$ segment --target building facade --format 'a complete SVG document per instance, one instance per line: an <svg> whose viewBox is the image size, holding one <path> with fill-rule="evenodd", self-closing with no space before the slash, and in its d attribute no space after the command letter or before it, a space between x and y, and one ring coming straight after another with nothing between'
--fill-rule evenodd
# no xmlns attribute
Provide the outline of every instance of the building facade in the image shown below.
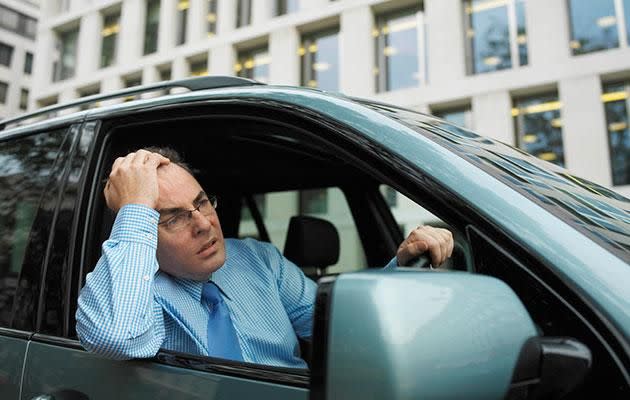
<svg viewBox="0 0 630 400"><path fill-rule="evenodd" d="M39 26L35 65L34 92L29 105L36 108L97 93L104 93L135 85L208 74L242 76L274 84L303 85L391 103L440 116L568 168L572 173L630 196L630 133L628 125L630 70L630 0L283 0L50 0L42 3L42 22ZM269 195L258 200L272 224L280 217L275 208L313 214L350 215L337 201L342 194L316 190L308 193ZM404 231L419 223L416 207L389 187L383 189ZM357 262L351 254L344 261Z"/></svg>
<svg viewBox="0 0 630 400"><path fill-rule="evenodd" d="M26 0L0 0L0 119L22 113L27 110L31 89L33 66L39 9L38 2Z"/></svg>

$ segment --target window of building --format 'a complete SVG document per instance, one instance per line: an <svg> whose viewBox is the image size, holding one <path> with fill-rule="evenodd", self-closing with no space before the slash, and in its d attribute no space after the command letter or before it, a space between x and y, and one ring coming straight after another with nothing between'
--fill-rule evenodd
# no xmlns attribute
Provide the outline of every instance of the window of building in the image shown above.
<svg viewBox="0 0 630 400"><path fill-rule="evenodd" d="M301 85L331 91L338 91L339 87L339 29L333 29L303 36L301 46L298 52L301 57Z"/></svg>
<svg viewBox="0 0 630 400"><path fill-rule="evenodd" d="M25 54L25 59L23 72L28 75L32 74L33 57L33 53L27 52Z"/></svg>
<svg viewBox="0 0 630 400"><path fill-rule="evenodd" d="M472 114L470 106L463 106L465 107L460 107L444 109L440 109L433 112L432 111L433 115L452 123L458 126L470 129L472 128Z"/></svg>
<svg viewBox="0 0 630 400"><path fill-rule="evenodd" d="M238 28L245 26L250 25L251 21L251 0L237 0L236 26Z"/></svg>
<svg viewBox="0 0 630 400"><path fill-rule="evenodd" d="M418 8L414 8L376 17L376 26L372 32L375 39L375 82L377 92L390 91L405 88L416 87L425 82L425 64L420 68L419 59L425 62L424 17L422 11Z"/></svg>
<svg viewBox="0 0 630 400"><path fill-rule="evenodd" d="M602 99L605 109L609 144L610 148L610 157L613 185L630 185L630 136L628 112L630 106L628 93L630 93L630 82L623 83L613 83L604 85Z"/></svg>
<svg viewBox="0 0 630 400"><path fill-rule="evenodd" d="M7 44L3 43L0 42L0 65L3 65L9 67L11 66L13 52L14 48L11 46Z"/></svg>
<svg viewBox="0 0 630 400"><path fill-rule="evenodd" d="M26 110L28 106L29 89L22 88L20 94L19 110Z"/></svg>
<svg viewBox="0 0 630 400"><path fill-rule="evenodd" d="M207 0L207 18L206 16L207 22L207 33L208 37L212 37L216 35L217 29L217 0Z"/></svg>
<svg viewBox="0 0 630 400"><path fill-rule="evenodd" d="M17 34L35 40L37 28L37 21L33 18L16 11L10 8L0 5L0 28L2 28L13 32Z"/></svg>
<svg viewBox="0 0 630 400"><path fill-rule="evenodd" d="M517 64L522 66L528 64L527 39L525 21L525 0L465 0L465 12L468 70L470 74L477 74L511 68Z"/></svg>
<svg viewBox="0 0 630 400"><path fill-rule="evenodd" d="M586 0L569 0L569 5L571 29L571 39L570 46L574 55L582 54L620 47L620 38L627 38L628 29L620 21L624 16L627 25L630 14L630 0L600 0L596 1Z"/></svg>
<svg viewBox="0 0 630 400"><path fill-rule="evenodd" d="M101 32L102 41L101 54L101 67L108 67L116 62L117 50L117 44L119 29L120 13L103 16L103 28Z"/></svg>
<svg viewBox="0 0 630 400"><path fill-rule="evenodd" d="M267 83L269 79L269 67L271 58L268 51L268 47L266 46L239 52L237 58L237 62L234 67L235 72L237 76L256 80L262 82Z"/></svg>
<svg viewBox="0 0 630 400"><path fill-rule="evenodd" d="M160 0L147 0L147 8L145 26L144 53L145 55L153 53L157 51L160 7Z"/></svg>
<svg viewBox="0 0 630 400"><path fill-rule="evenodd" d="M275 0L275 15L278 16L288 14L295 12L299 10L299 0Z"/></svg>
<svg viewBox="0 0 630 400"><path fill-rule="evenodd" d="M66 31L58 34L57 48L59 49L59 56L58 61L55 62L53 70L53 81L58 81L70 78L74 76L77 62L77 44L79 29L77 28L72 30Z"/></svg>
<svg viewBox="0 0 630 400"><path fill-rule="evenodd" d="M96 95L100 93L100 85L92 85L78 90L78 97L82 98ZM96 108L100 106L100 102L92 102L92 103L81 105L79 109L84 110L92 108Z"/></svg>
<svg viewBox="0 0 630 400"><path fill-rule="evenodd" d="M189 66L190 76L193 77L204 76L208 75L208 62L206 58L201 59L189 60Z"/></svg>
<svg viewBox="0 0 630 400"><path fill-rule="evenodd" d="M183 45L186 41L186 35L188 15L189 6L190 6L189 0L179 0L177 6L177 45Z"/></svg>
<svg viewBox="0 0 630 400"><path fill-rule="evenodd" d="M49 180L50 174L57 155L57 151L65 135L60 132L55 132L6 141L0 143L0 198L0 327L11 327L13 315L13 301L16 293L19 289L18 280L23 263L29 238L41 199L42 194Z"/></svg>
<svg viewBox="0 0 630 400"><path fill-rule="evenodd" d="M304 190L299 192L299 210L300 214L323 214L328 212L328 193L326 189L314 189L312 190Z"/></svg>
<svg viewBox="0 0 630 400"><path fill-rule="evenodd" d="M0 81L0 104L5 104L6 102L7 95L8 89L8 83Z"/></svg>
<svg viewBox="0 0 630 400"><path fill-rule="evenodd" d="M172 76L172 71L170 66L166 66L164 67L158 68L159 78L160 76L160 81L170 81Z"/></svg>
<svg viewBox="0 0 630 400"><path fill-rule="evenodd" d="M562 133L561 106L557 93L551 93L536 96L519 98L514 99L512 113L515 122L516 138L516 143L518 147L535 156L558 165L564 166L564 155Z"/></svg>
<svg viewBox="0 0 630 400"><path fill-rule="evenodd" d="M125 88L129 88L142 85L142 77L141 73L134 73L134 74L127 76L123 78L123 84ZM124 99L125 102L134 100L140 98L140 94L136 94L134 95L126 96Z"/></svg>

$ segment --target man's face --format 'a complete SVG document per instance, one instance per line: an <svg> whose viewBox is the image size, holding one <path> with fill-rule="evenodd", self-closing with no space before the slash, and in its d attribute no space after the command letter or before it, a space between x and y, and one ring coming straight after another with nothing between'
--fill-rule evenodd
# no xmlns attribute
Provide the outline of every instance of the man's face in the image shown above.
<svg viewBox="0 0 630 400"><path fill-rule="evenodd" d="M189 225L177 231L171 231L161 224L158 230L158 242L157 257L161 270L175 277L206 281L210 275L224 264L226 256L224 240L217 213L213 209L207 217L197 210L193 212ZM161 210L190 210L196 207L195 201L204 192L196 179L180 166L173 164L168 164L158 168L159 197L156 209ZM173 213L163 213L160 218L161 222L167 220Z"/></svg>

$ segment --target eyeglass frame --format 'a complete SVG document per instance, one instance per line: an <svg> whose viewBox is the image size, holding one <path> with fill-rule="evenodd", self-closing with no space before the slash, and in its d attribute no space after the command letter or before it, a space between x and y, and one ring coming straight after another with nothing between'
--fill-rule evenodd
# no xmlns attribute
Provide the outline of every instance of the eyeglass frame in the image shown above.
<svg viewBox="0 0 630 400"><path fill-rule="evenodd" d="M193 212L197 211L201 214L205 216L209 216L218 206L218 200L217 196L213 194L209 195L202 191L193 202L193 205L197 205L192 209L181 209L177 211L173 212L173 215L163 221L158 222L158 226L163 225L165 229L169 230L167 224L176 218L181 216L186 215L185 219L186 223L182 227L171 232L179 231L189 226L192 220ZM201 206L202 206L204 201L208 201L211 207L210 213L206 214L200 210ZM163 213L159 210L156 210L161 214Z"/></svg>

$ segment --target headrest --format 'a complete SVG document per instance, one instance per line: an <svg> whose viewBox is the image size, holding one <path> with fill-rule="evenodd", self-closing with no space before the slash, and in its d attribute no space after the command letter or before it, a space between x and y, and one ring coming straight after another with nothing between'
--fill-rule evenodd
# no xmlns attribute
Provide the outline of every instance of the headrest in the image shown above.
<svg viewBox="0 0 630 400"><path fill-rule="evenodd" d="M337 263L340 249L339 235L335 226L328 221L314 217L304 216L293 216L290 221L284 251L284 256L297 265L302 268L309 267L324 268Z"/></svg>

